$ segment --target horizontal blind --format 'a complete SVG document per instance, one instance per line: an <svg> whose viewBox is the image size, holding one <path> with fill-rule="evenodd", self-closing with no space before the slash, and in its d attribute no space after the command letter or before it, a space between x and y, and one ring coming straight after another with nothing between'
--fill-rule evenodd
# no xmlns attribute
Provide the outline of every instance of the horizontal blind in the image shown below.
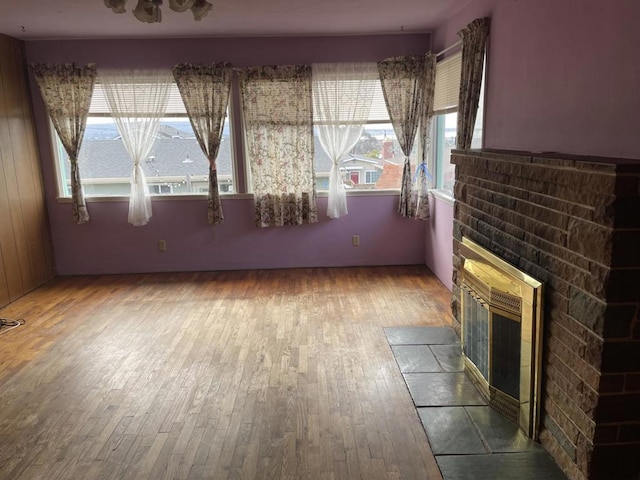
<svg viewBox="0 0 640 480"><path fill-rule="evenodd" d="M436 64L436 73L434 99L434 111L436 114L449 112L457 110L459 93L461 74L462 53L460 52Z"/></svg>
<svg viewBox="0 0 640 480"><path fill-rule="evenodd" d="M96 83L94 89L91 101L89 112L90 115L110 115L109 104L102 84ZM186 110L178 88L174 82L169 89L169 95L166 113L167 116L176 115L182 115L186 116ZM124 95L133 97L134 91L134 85L130 85L128 90L124 90Z"/></svg>
<svg viewBox="0 0 640 480"><path fill-rule="evenodd" d="M383 94L381 84L379 80L373 80L375 83L371 109L369 115L368 122L388 123L390 121ZM109 105L102 84L96 83L94 89L90 106L89 113L95 115L110 115ZM168 115L186 115L186 110L176 83L170 86L168 103L166 113ZM133 86L132 86L130 95L133 95Z"/></svg>
<svg viewBox="0 0 640 480"><path fill-rule="evenodd" d="M367 122L386 123L390 122L389 117L384 98L381 83L378 79L370 80L374 83L372 103ZM353 90L357 92L357 82L352 82L348 80L342 80L341 90L348 89L350 85L353 85ZM318 119L314 111L314 122L319 123L321 119ZM338 89L330 89L327 91L336 90ZM335 82L331 80L330 82Z"/></svg>
<svg viewBox="0 0 640 480"><path fill-rule="evenodd" d="M372 102L372 105L369 117L369 122L390 122L389 116L387 108L385 101L381 83L379 80L376 80L376 85L374 89L374 94Z"/></svg>

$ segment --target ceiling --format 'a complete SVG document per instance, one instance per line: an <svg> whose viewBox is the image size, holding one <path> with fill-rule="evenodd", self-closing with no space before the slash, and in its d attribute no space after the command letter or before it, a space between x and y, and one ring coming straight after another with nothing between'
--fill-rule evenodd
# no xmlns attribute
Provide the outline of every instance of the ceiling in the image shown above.
<svg viewBox="0 0 640 480"><path fill-rule="evenodd" d="M177 13L170 10L166 0L162 8L162 23L148 24L137 21L131 12L136 4L136 0L128 0L126 14L115 14L105 6L103 0L0 0L0 33L23 40L98 38L130 38L248 36L291 36L414 33L432 31L473 0L210 0L214 8L202 21L194 21L191 12Z"/></svg>

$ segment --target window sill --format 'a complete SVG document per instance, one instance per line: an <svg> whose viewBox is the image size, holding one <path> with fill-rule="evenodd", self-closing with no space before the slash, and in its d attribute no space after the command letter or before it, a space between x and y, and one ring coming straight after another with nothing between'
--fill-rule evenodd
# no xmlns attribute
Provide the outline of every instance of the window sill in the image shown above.
<svg viewBox="0 0 640 480"><path fill-rule="evenodd" d="M151 195L151 202L207 200L207 194L186 194L184 195ZM399 196L399 190L372 190L347 190L347 197L386 196ZM129 202L129 196L90 196L85 198L86 203ZM238 200L253 199L253 193L239 193L237 194L220 194L221 200ZM56 197L57 203L71 203L71 197ZM321 191L317 193L317 198L328 198L328 191Z"/></svg>
<svg viewBox="0 0 640 480"><path fill-rule="evenodd" d="M432 189L428 192L430 193L436 198L440 200L449 205L453 206L455 200L452 194L452 192L444 190L434 189Z"/></svg>
<svg viewBox="0 0 640 480"><path fill-rule="evenodd" d="M184 195L151 195L151 202L178 201L207 200L207 194L186 194ZM86 203L98 203L121 202L129 202L129 196L89 196L85 198ZM230 199L234 200L241 199L248 199L253 198L253 194L222 194L221 199ZM56 201L59 203L71 203L71 197L56 197Z"/></svg>

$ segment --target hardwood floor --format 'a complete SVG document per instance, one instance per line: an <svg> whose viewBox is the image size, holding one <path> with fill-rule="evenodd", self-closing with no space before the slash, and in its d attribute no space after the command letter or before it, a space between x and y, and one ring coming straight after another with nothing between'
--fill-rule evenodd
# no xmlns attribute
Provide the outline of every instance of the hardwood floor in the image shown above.
<svg viewBox="0 0 640 480"><path fill-rule="evenodd" d="M81 277L57 279L0 310L0 317L24 318L27 324L0 335L0 479L276 479L442 479L382 328L387 326L450 325L449 293L425 267L369 267L365 268L315 269Z"/></svg>

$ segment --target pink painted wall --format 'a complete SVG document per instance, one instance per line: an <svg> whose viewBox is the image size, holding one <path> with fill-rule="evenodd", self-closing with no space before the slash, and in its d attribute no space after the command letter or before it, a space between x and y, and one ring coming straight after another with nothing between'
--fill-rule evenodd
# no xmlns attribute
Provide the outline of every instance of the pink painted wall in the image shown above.
<svg viewBox="0 0 640 480"><path fill-rule="evenodd" d="M436 51L459 40L456 32L477 17L491 16L491 33L488 57L485 139L485 148L556 152L602 156L632 158L640 158L637 138L640 131L640 62L635 61L640 38L637 22L640 17L640 3L636 0L476 0L435 32L433 46Z"/></svg>
<svg viewBox="0 0 640 480"><path fill-rule="evenodd" d="M453 205L437 197L431 197L430 202L431 216L427 224L425 239L425 263L444 285L450 290L452 289L453 263Z"/></svg>
<svg viewBox="0 0 640 480"><path fill-rule="evenodd" d="M349 196L349 216L332 221L326 217L326 198L318 198L319 223L305 226L261 229L253 225L253 201L249 199L222 199L226 223L214 227L207 225L205 200L163 200L153 202L153 217L146 227L132 227L127 222L127 202L89 203L91 222L77 226L71 221L71 204L57 202L51 143L46 115L42 101L31 79L38 140L41 154L57 271L60 275L168 271L325 266L423 264L425 248L424 226L422 222L401 218L395 212L398 196ZM99 67L146 68L170 67L179 62L200 62L228 61L237 66L247 65L353 61L375 61L389 56L424 53L430 48L430 35L391 35L375 37L262 38L105 41L35 41L26 43L27 62L95 62ZM168 251L162 254L157 248L159 238L167 241ZM351 246L351 235L360 235L360 247ZM242 177L242 156L240 151L237 166Z"/></svg>
<svg viewBox="0 0 640 480"><path fill-rule="evenodd" d="M290 227L259 229L253 224L253 201L249 199L222 200L226 221L220 226L209 226L206 222L206 202L200 200L186 201L162 201L153 203L154 214L151 221L146 227L133 227L127 223L128 204L124 202L90 203L91 223L77 226L70 221L69 203L53 210L53 236L59 275L137 272L271 268L313 266L381 265L390 264L424 264L424 231L422 223L401 218L395 212L398 197L392 196L349 198L350 215L333 221L321 214L318 224ZM167 240L167 253L158 252L157 239ZM354 233L360 235L361 243L359 247L351 246L351 237ZM326 209L326 198L318 201L319 209Z"/></svg>
<svg viewBox="0 0 640 480"><path fill-rule="evenodd" d="M637 21L640 17L640 3L636 0L476 0L434 32L433 49L437 52L459 40L457 32L474 19L486 16L491 17L491 32L488 53L487 92L485 108L484 144L486 148L565 153L640 159L638 140L640 132L640 63L636 61L640 35ZM440 252L451 244L453 210L435 198L435 215L427 232L425 261L445 285L450 285L452 268L445 268Z"/></svg>

